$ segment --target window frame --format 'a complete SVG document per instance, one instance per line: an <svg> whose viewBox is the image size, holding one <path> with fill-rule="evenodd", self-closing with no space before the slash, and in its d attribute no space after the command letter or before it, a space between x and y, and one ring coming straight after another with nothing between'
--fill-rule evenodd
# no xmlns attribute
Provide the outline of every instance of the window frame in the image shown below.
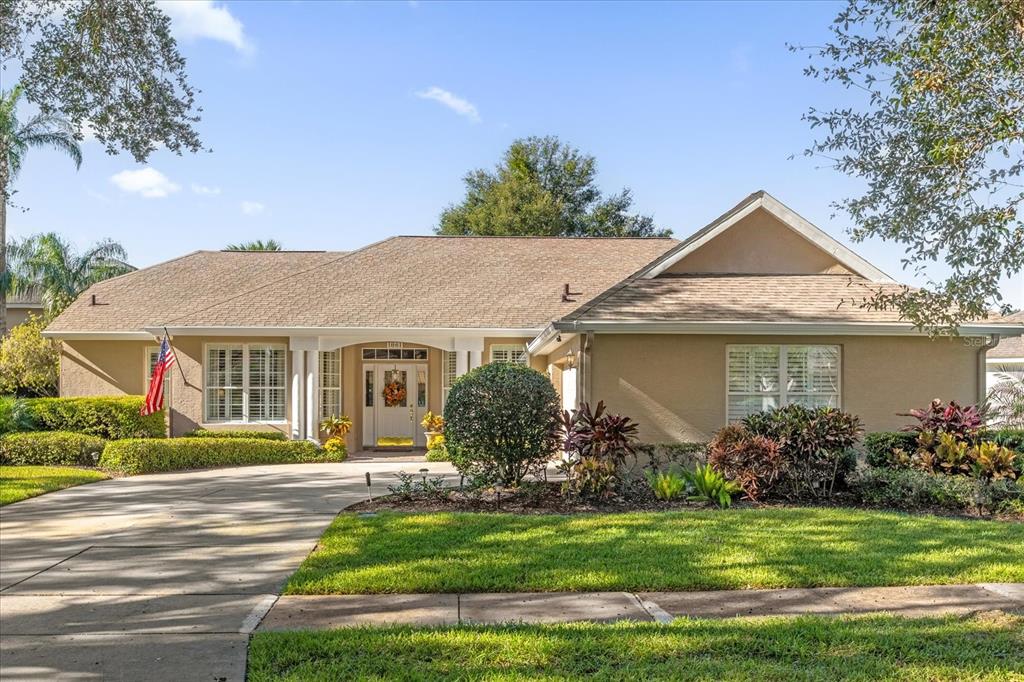
<svg viewBox="0 0 1024 682"><path fill-rule="evenodd" d="M203 344L202 381L202 425L251 424L283 425L288 423L288 406L290 395L288 376L289 372L289 361L287 343L249 342L234 343L208 342ZM250 399L249 392L252 387L250 379L250 347L255 347L279 350L284 354L284 369L280 388L283 392L282 419L257 420L250 419L249 403ZM216 386L211 388L228 388L241 391L242 399L242 419L210 419L208 394L209 388L208 380L209 353L211 349L238 349L242 349L242 386ZM266 384L254 387L257 390L276 390L277 386Z"/></svg>
<svg viewBox="0 0 1024 682"><path fill-rule="evenodd" d="M814 392L800 391L789 391L787 387L790 378L788 370L788 349L795 347L803 347L810 348L814 347L835 349L837 355L836 392L826 394L836 396L836 409L842 409L843 403L843 361L844 357L842 344L816 343L750 343L726 344L725 357L725 419L726 425L739 422L730 419L730 398L737 396L749 396L753 395L778 396L778 408L786 407L790 404L789 395L802 396L813 395ZM730 350L736 348L754 348L756 347L771 347L777 350L779 373L779 386L777 392L766 393L734 392L729 389L730 366Z"/></svg>
<svg viewBox="0 0 1024 682"><path fill-rule="evenodd" d="M511 364L518 364L529 367L530 365L530 355L525 344L517 344L501 343L499 344L491 344L488 351L489 359L489 363L504 362ZM495 360L494 354L496 349L507 351L517 351L522 353L522 361L502 360Z"/></svg>

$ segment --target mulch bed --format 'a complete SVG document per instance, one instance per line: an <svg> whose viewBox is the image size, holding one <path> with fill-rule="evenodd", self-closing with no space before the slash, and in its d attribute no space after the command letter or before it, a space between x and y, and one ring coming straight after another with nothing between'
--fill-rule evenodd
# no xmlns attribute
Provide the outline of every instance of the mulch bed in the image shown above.
<svg viewBox="0 0 1024 682"><path fill-rule="evenodd" d="M367 500L348 507L346 511L360 512L393 511L417 513L438 512L468 512L525 514L573 514L648 511L673 511L717 508L706 503L682 500L659 501L644 484L638 484L629 494L600 502L586 502L568 499L562 495L560 482L528 482L519 488L502 490L500 494L492 488L473 491L448 488L442 493L434 494L414 493L410 496L397 494L375 497L372 502ZM868 509L959 518L1016 521L1023 521L1022 517L982 515L974 513L958 513L942 508L899 509L874 507L860 503L845 493L839 492L830 500L782 501L777 500L753 502L749 500L735 499L730 509L787 508L807 507Z"/></svg>

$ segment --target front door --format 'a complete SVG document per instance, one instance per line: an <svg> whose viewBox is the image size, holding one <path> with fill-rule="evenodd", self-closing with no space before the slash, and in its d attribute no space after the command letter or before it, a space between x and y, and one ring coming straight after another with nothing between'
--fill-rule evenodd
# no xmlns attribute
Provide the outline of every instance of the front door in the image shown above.
<svg viewBox="0 0 1024 682"><path fill-rule="evenodd" d="M424 447L426 442L419 424L425 412L427 401L427 365L423 363L410 364L376 364L373 369L373 383L376 388L373 402L375 434L373 444L377 447ZM366 372L367 381L372 373Z"/></svg>

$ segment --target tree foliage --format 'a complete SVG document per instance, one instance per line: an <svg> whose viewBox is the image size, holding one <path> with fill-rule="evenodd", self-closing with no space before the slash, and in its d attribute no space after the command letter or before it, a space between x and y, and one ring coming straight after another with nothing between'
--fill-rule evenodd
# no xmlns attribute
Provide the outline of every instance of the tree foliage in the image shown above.
<svg viewBox="0 0 1024 682"><path fill-rule="evenodd" d="M283 247L281 243L273 239L265 240L254 240L245 242L229 244L225 248L226 251L281 251Z"/></svg>
<svg viewBox="0 0 1024 682"><path fill-rule="evenodd" d="M42 317L30 316L28 321L13 328L0 342L0 393L24 396L51 396L57 393L59 366L59 347L56 341L45 338L41 334L46 326L46 322Z"/></svg>
<svg viewBox="0 0 1024 682"><path fill-rule="evenodd" d="M21 81L28 99L38 106L43 116L58 115L68 120L77 132L86 126L111 154L126 150L141 163L160 145L174 152L201 150L201 143L194 126L199 120L194 91L187 81L185 63L170 32L170 18L160 10L154 0L3 0L0 16L0 49L5 70L11 60L21 65Z"/></svg>
<svg viewBox="0 0 1024 682"><path fill-rule="evenodd" d="M827 157L836 169L861 181L863 192L834 204L852 218L854 240L878 237L905 245L904 267L925 275L935 262L944 260L952 274L921 289L904 289L877 295L863 305L899 310L910 322L933 331L951 330L963 321L985 317L994 306L1001 306L1000 279L1017 275L1024 269L1024 224L1022 218L1024 159L1024 0L850 0L831 26L833 41L812 50L807 75L851 90L858 103L825 111L811 109L804 119L826 134L809 148L806 154Z"/></svg>
<svg viewBox="0 0 1024 682"><path fill-rule="evenodd" d="M671 235L671 230L657 228L652 217L630 213L633 199L629 188L605 197L596 184L597 167L595 158L553 136L521 138L513 142L493 172L478 168L464 176L466 195L462 202L448 207L441 213L437 233L449 235L493 235L516 236L533 235L587 237L646 237Z"/></svg>
<svg viewBox="0 0 1024 682"><path fill-rule="evenodd" d="M56 233L51 232L33 236L21 241L14 242L9 246L10 264L9 270L10 290L19 294L40 293L48 317L56 316L90 286L111 277L127 273L136 269L125 262L127 255L123 247L116 242L108 240L99 242L80 252Z"/></svg>

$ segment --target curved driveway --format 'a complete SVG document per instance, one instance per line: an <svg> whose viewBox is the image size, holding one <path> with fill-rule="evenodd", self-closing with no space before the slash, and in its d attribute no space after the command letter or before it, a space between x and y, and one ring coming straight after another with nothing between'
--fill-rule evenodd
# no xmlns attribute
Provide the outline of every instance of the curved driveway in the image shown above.
<svg viewBox="0 0 1024 682"><path fill-rule="evenodd" d="M243 680L248 636L273 603L284 582L315 545L317 538L341 509L366 498L365 472L372 472L374 494L384 494L394 472L429 467L432 473L451 473L449 464L389 461L378 462L355 461L339 464L259 466L114 479L56 492L0 508L0 678L24 680L81 679L136 680Z"/></svg>

